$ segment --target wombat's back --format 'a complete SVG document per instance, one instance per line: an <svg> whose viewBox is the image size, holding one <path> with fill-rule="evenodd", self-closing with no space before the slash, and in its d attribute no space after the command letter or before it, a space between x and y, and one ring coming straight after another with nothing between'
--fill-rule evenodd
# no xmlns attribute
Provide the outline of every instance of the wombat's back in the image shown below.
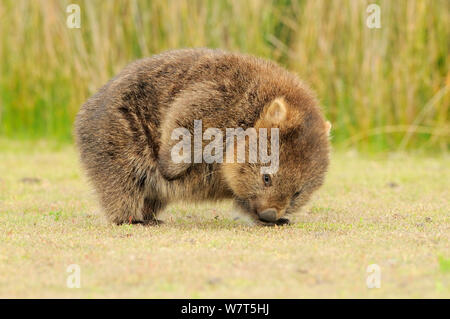
<svg viewBox="0 0 450 319"><path fill-rule="evenodd" d="M161 119L161 108L167 107L172 99L183 86L183 78L199 57L213 51L205 49L199 50L187 50L172 51L133 62L107 83L82 106L76 118L75 125L75 135L83 159L90 155L86 151L103 149L107 153L112 151L107 147L117 143L122 146L132 141L135 147L144 149L150 147L149 152L156 156L159 139L158 129Z"/></svg>

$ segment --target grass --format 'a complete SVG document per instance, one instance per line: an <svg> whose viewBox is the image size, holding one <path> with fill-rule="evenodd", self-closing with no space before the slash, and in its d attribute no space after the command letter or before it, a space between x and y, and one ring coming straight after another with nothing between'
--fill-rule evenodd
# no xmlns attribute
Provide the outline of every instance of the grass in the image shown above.
<svg viewBox="0 0 450 319"><path fill-rule="evenodd" d="M0 141L0 297L127 297L250 298L255 297L293 298L314 297L378 297L449 298L450 218L449 188L450 184L449 157L432 157L410 154L388 154L369 157L360 155L356 152L335 153L326 183L304 210L297 215L293 226L266 228L253 227L241 220L235 220L229 203L190 206L180 205L171 207L161 216L167 223L156 227L133 225L114 226L106 223L100 213L94 197L80 171L76 153L71 145L60 146L43 142L38 144ZM372 263L381 267L381 289L368 289L366 285L366 269ZM70 289L66 287L67 267L72 264L80 265L81 272L81 289Z"/></svg>
<svg viewBox="0 0 450 319"><path fill-rule="evenodd" d="M16 138L34 138L47 137L71 141L71 124L80 105L102 85L132 60L170 49L205 46L249 53L275 60L294 72L311 85L320 99L326 114L333 124L335 146L356 146L362 151L423 148L429 150L447 151L450 128L448 121L450 98L449 48L450 30L450 2L446 0L421 0L376 1L381 7L381 29L369 29L366 25L366 7L374 1L369 0L285 0L281 1L253 0L204 0L102 1L98 0L76 1L81 7L81 29L70 29L66 27L68 0L2 0L0 4L0 134Z"/></svg>

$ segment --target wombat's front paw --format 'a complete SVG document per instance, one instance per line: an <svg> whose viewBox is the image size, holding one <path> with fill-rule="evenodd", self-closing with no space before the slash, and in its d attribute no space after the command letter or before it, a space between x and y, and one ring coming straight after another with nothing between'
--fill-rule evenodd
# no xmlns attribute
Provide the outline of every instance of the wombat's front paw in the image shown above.
<svg viewBox="0 0 450 319"><path fill-rule="evenodd" d="M257 225L262 226L268 226L272 227L276 225L279 226L290 225L291 223L289 219L285 218L281 218L274 222L267 222L260 220L258 220L256 221Z"/></svg>
<svg viewBox="0 0 450 319"><path fill-rule="evenodd" d="M281 218L279 219L274 223L279 226L286 225L290 225L291 223L289 219L285 218Z"/></svg>

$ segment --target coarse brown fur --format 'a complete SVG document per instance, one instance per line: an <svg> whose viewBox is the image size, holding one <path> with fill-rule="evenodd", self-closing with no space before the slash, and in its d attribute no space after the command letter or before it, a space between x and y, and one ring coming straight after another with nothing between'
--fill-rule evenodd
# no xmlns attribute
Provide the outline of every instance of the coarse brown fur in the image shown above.
<svg viewBox="0 0 450 319"><path fill-rule="evenodd" d="M322 183L328 164L329 143L328 138L329 125L324 119L311 91L300 82L297 77L272 62L247 55L207 49L186 49L167 52L134 62L107 83L83 105L77 116L75 126L76 139L81 155L81 161L98 195L103 209L109 220L117 224L128 222L156 223L156 216L167 204L177 201L193 201L234 199L237 206L257 220L259 211L269 208L275 209L278 219L299 209ZM221 129L242 127L245 131L248 127L263 128L279 127L280 134L279 170L271 176L270 186L263 182L258 163L221 163L176 164L171 160L170 151L176 141L171 140L171 133L175 128L184 127L192 131L194 120L203 120L203 131L210 127Z"/></svg>

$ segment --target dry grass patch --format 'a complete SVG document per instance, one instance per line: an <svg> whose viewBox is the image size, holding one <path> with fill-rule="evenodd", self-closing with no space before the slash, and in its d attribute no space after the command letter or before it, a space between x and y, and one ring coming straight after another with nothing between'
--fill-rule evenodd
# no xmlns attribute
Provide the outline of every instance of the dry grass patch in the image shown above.
<svg viewBox="0 0 450 319"><path fill-rule="evenodd" d="M55 148L3 142L0 160L0 297L199 297L271 297L280 298L329 297L450 297L449 200L450 178L448 157L431 158L397 154L375 158L366 158L350 153L334 154L327 182L314 199L296 218L293 226L266 228L252 227L240 220L235 220L229 203L196 206L174 205L161 216L167 223L156 227L133 225L114 226L107 224L99 213L95 199L80 172L76 154L72 147ZM374 263L382 267L381 289L368 289L366 285L366 267ZM81 289L66 288L67 267L70 263L81 266Z"/></svg>

